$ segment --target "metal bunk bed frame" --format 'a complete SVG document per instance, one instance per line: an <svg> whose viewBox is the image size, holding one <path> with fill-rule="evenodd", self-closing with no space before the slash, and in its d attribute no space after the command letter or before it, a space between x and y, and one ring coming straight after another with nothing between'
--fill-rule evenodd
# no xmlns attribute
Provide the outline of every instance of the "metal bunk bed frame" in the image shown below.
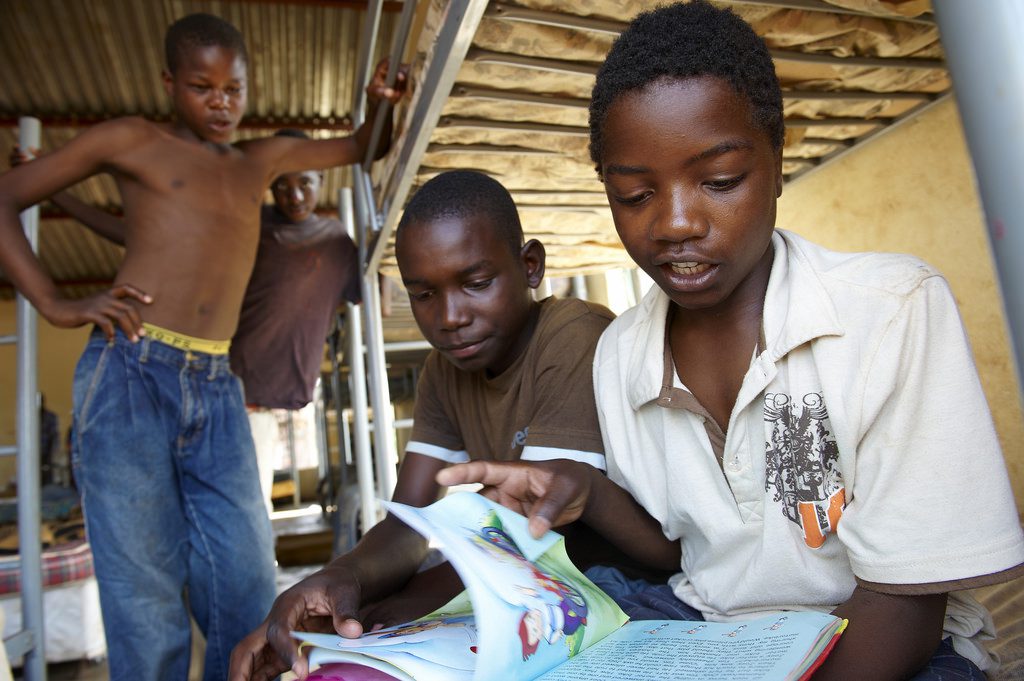
<svg viewBox="0 0 1024 681"><path fill-rule="evenodd" d="M40 400L38 389L37 311L19 292L16 305L17 330L15 335L0 337L0 344L17 344L16 445L0 447L0 455L15 455L17 459L17 504L22 614L22 629L4 641L8 658L24 657L23 669L25 681L46 681L44 640L41 528L40 460L39 438ZM19 144L23 150L40 146L41 123L37 118L23 117L19 119ZM39 207L34 206L21 213L22 224L33 251L38 252Z"/></svg>
<svg viewBox="0 0 1024 681"><path fill-rule="evenodd" d="M387 195L376 195L370 169L386 117L392 114L390 106L382 105L377 110L366 160L354 168L352 191L343 189L339 198L340 218L352 234L356 235L362 272L361 336L366 352L362 352L356 327L350 327L349 339L354 339L347 352L353 378L352 405L356 417L353 422L357 479L361 497L362 528L364 532L381 518L377 499L390 499L395 486L398 460L393 444L394 423L391 410L382 327L378 270L380 262L434 128L487 5L486 0L451 0L411 107L409 125L392 174L379 184L390 189ZM417 5L416 0L406 0L394 37L387 80L390 86L395 82L398 65L405 50ZM362 46L359 61L360 82L367 83L372 73L371 57L375 47L375 37ZM363 35L377 36L383 1L373 0L368 7ZM365 118L365 89L357 89L353 110L354 125L359 126ZM365 374L369 387L375 457L370 456L370 420L361 374ZM356 321L356 315L349 315L348 324Z"/></svg>

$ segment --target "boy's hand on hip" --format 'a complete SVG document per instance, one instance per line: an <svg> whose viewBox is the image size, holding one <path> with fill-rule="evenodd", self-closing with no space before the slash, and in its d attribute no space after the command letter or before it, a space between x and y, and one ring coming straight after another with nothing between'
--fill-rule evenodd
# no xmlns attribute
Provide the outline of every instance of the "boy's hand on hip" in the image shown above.
<svg viewBox="0 0 1024 681"><path fill-rule="evenodd" d="M108 339L113 339L116 329L120 328L128 338L134 342L145 334L138 309L125 299L133 299L144 304L149 304L153 301L149 295L131 285L123 284L114 287L108 291L79 300L57 300L47 305L39 311L54 326L65 328L77 327L92 323L101 328Z"/></svg>
<svg viewBox="0 0 1024 681"><path fill-rule="evenodd" d="M485 486L480 493L496 502L528 517L530 534L537 539L553 526L563 526L583 516L592 486L592 474L598 470L587 464L565 459L546 461L524 462L500 462L477 461L452 466L439 472L436 479L439 484L446 486L470 483L479 483Z"/></svg>

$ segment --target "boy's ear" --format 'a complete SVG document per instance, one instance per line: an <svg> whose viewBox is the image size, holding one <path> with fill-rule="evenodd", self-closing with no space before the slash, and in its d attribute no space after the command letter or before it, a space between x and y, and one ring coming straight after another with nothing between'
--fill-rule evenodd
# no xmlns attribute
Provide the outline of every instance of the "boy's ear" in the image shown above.
<svg viewBox="0 0 1024 681"><path fill-rule="evenodd" d="M545 259L546 255L544 247L537 239L531 239L525 243L520 252L520 259L523 264L527 280L528 286L532 289L536 289L540 284L543 279L545 270Z"/></svg>
<svg viewBox="0 0 1024 681"><path fill-rule="evenodd" d="M171 96L173 91L173 77L169 70L165 69L161 71L161 80L166 93L169 96Z"/></svg>

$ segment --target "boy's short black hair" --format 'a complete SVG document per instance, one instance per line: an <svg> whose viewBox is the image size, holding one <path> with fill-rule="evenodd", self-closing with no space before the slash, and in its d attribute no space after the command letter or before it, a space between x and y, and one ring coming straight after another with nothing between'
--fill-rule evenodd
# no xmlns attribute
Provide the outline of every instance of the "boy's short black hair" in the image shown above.
<svg viewBox="0 0 1024 681"><path fill-rule="evenodd" d="M410 223L427 223L447 218L467 218L481 215L490 218L491 223L514 255L518 255L524 241L522 228L518 212L512 197L503 185L484 173L468 170L456 170L442 173L427 181L414 195L406 207L398 225L398 231Z"/></svg>
<svg viewBox="0 0 1024 681"><path fill-rule="evenodd" d="M767 133L775 149L782 149L785 130L783 118L782 97L772 58L765 43L748 24L730 10L717 8L703 0L694 0L687 3L678 3L640 14L616 40L598 73L589 108L590 154L599 171L603 150L603 125L611 104L624 93L641 89L650 83L664 77L676 79L711 76L723 79L750 102L755 123Z"/></svg>
<svg viewBox="0 0 1024 681"><path fill-rule="evenodd" d="M165 37L165 57L169 73L175 73L180 63L181 55L187 50L199 47L217 46L234 51L248 65L248 57L243 36L234 25L216 16L204 13L194 13L177 20L168 28Z"/></svg>

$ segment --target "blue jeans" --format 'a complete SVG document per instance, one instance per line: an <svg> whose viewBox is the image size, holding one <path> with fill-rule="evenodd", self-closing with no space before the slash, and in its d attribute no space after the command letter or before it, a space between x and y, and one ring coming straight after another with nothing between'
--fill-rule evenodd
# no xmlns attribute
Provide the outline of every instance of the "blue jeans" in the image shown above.
<svg viewBox="0 0 1024 681"><path fill-rule="evenodd" d="M230 372L228 357L188 352L145 338L134 345L119 333L111 343L94 331L77 366L74 383L74 468L81 495L99 586L112 681L185 680L188 675L191 631L189 611L207 640L204 679L226 679L230 651L243 636L260 624L276 596L272 532L260 491L256 459L239 380Z"/></svg>
<svg viewBox="0 0 1024 681"><path fill-rule="evenodd" d="M704 621L703 614L675 597L671 587L666 584L652 584L644 580L627 578L618 569L602 566L596 566L586 570L585 575L613 599L632 620L669 620ZM927 665L908 681L986 681L986 676L975 664L954 651L951 639L947 638L942 641Z"/></svg>

